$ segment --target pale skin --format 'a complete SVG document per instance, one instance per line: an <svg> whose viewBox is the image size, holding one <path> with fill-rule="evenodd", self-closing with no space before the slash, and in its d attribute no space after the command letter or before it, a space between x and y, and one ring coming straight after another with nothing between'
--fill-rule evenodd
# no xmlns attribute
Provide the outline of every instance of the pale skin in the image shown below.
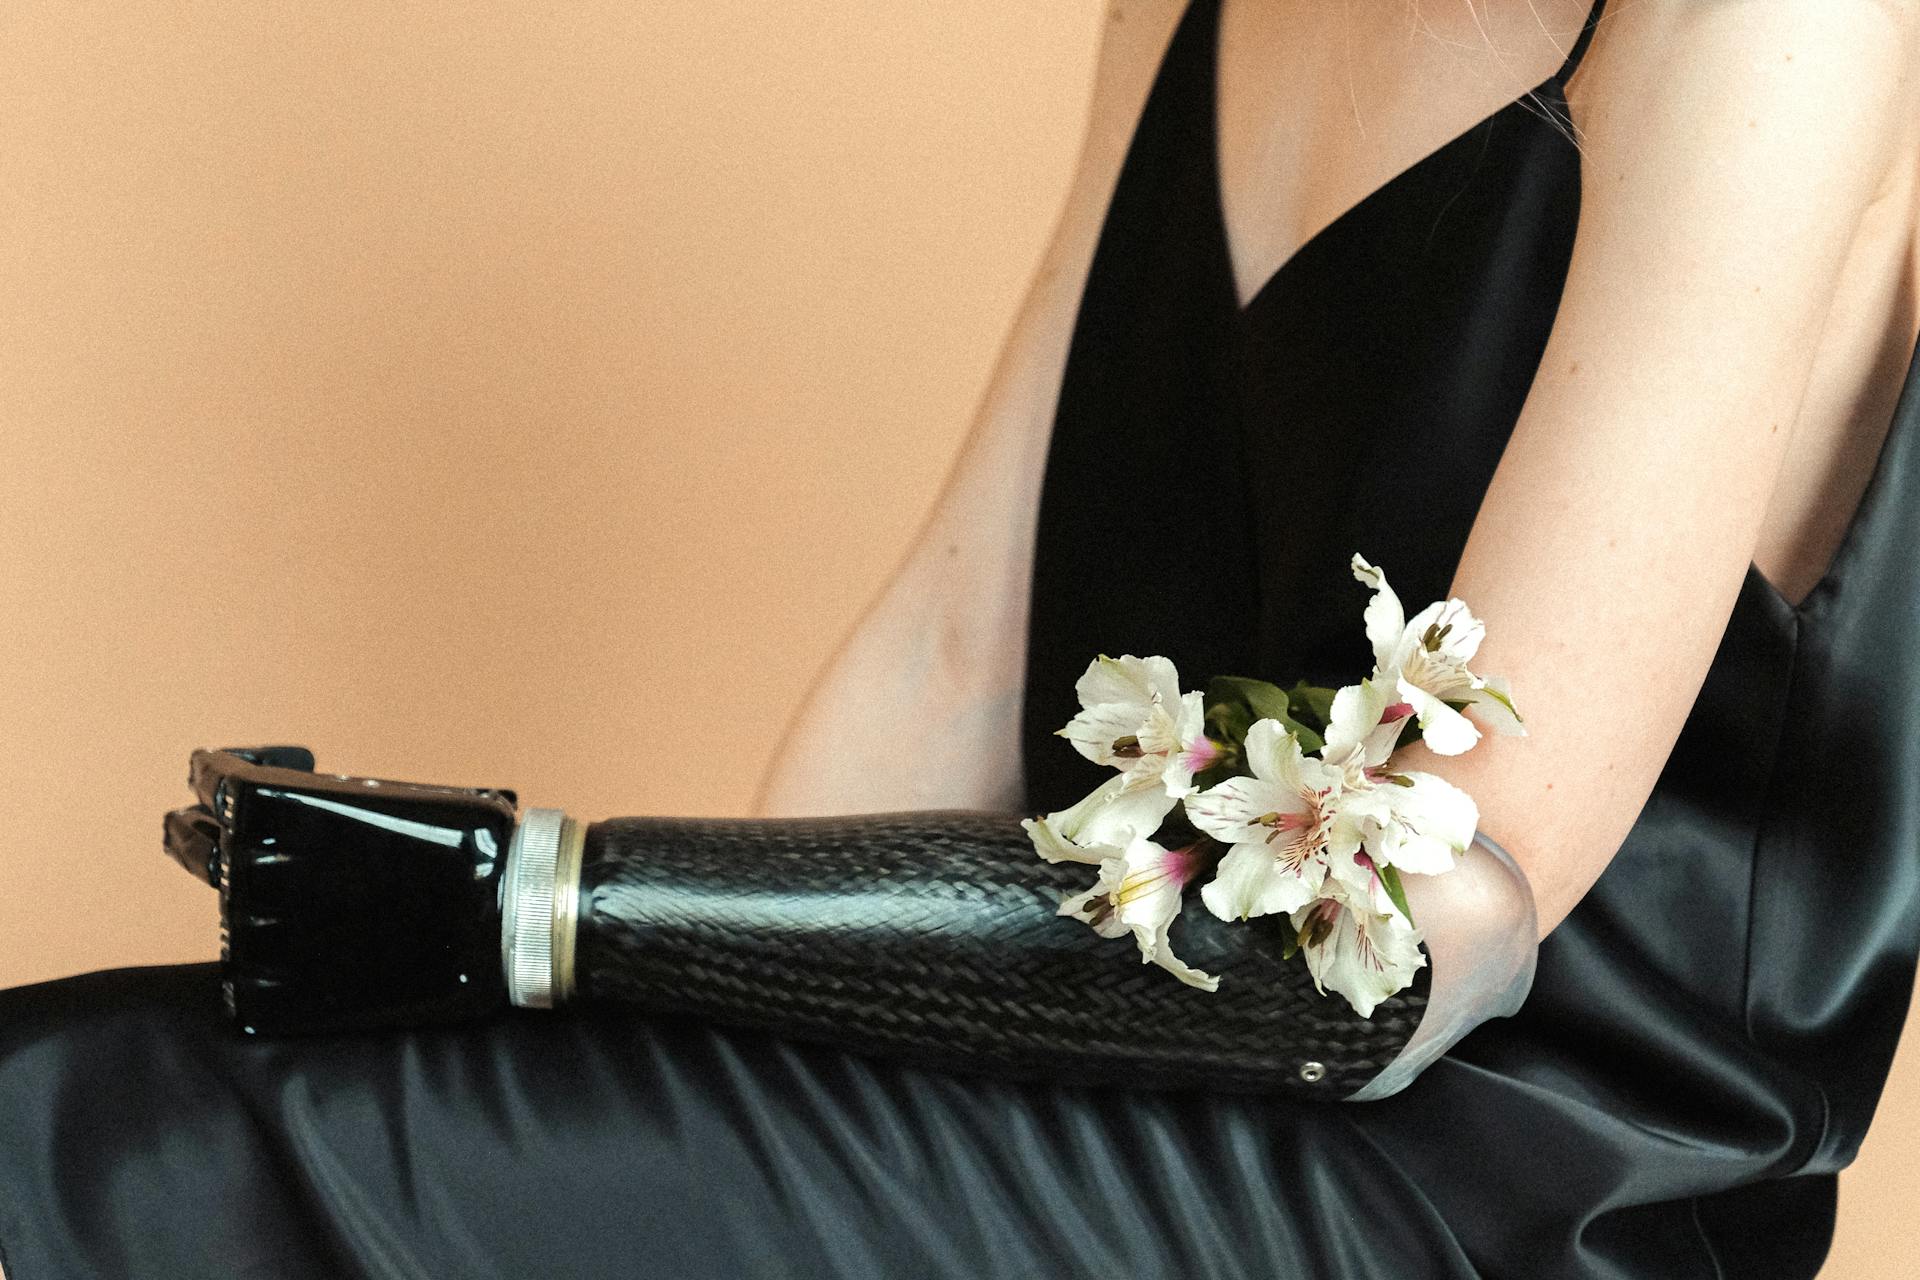
<svg viewBox="0 0 1920 1280"><path fill-rule="evenodd" d="M1482 829L1511 851L1531 880L1543 939L1603 873L1650 795L1704 679L1751 563L1789 606L1817 592L1876 461L1920 320L1920 0L1612 0L1567 96L1583 149L1581 210L1565 291L1536 379L1480 509L1451 587L1488 625L1475 669L1507 675L1531 733L1523 739L1490 735L1466 756L1438 758L1416 745L1401 758L1462 785L1478 802ZM754 805L764 815L937 807L1020 809L1019 723L1035 516L1044 459L1075 309L1130 133L1183 4L1175 0L1110 3L1083 147L1065 205L949 480L917 539L799 707ZM1348 0L1227 0L1222 13L1219 111L1222 196L1237 287L1244 300L1300 245L1391 176L1553 73L1589 8L1584 0Z"/></svg>

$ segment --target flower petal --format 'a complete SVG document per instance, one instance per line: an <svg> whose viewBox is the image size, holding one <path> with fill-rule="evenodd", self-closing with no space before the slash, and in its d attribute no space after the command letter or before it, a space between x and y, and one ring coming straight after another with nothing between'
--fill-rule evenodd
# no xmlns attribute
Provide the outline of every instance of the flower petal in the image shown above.
<svg viewBox="0 0 1920 1280"><path fill-rule="evenodd" d="M1392 657L1406 628L1404 610L1396 594L1388 584L1384 573L1356 553L1350 562L1355 578L1376 591L1363 612L1366 634L1374 650L1376 665L1383 668L1393 665Z"/></svg>
<svg viewBox="0 0 1920 1280"><path fill-rule="evenodd" d="M1185 964L1172 951L1168 929L1181 912L1184 888L1205 864L1199 845L1170 849L1144 837L1135 837L1121 854L1101 861L1099 880L1089 889L1062 899L1055 913L1084 921L1103 937L1133 935L1143 963L1156 963L1188 985L1211 991L1217 989L1218 978Z"/></svg>
<svg viewBox="0 0 1920 1280"><path fill-rule="evenodd" d="M1408 770L1396 776L1410 780L1411 786L1382 785L1380 792L1391 797L1395 809L1390 820L1375 826L1365 841L1368 853L1379 863L1417 874L1437 874L1453 869L1455 855L1463 853L1478 827L1477 805L1466 792L1434 774Z"/></svg>
<svg viewBox="0 0 1920 1280"><path fill-rule="evenodd" d="M1471 748L1481 738L1481 731L1469 719L1426 690L1411 683L1403 676L1397 682L1401 697L1415 708L1424 743L1434 753L1442 755L1457 755Z"/></svg>
<svg viewBox="0 0 1920 1280"><path fill-rule="evenodd" d="M1175 956L1164 937L1152 956L1153 962L1166 969L1188 985L1209 991L1216 991L1219 984L1218 976L1209 974L1189 966Z"/></svg>
<svg viewBox="0 0 1920 1280"><path fill-rule="evenodd" d="M1085 850L1104 845L1123 849L1135 835L1152 835L1179 800L1168 796L1159 785L1130 785L1132 779L1127 774L1116 774L1069 809L1047 815L1045 821L1057 835Z"/></svg>
<svg viewBox="0 0 1920 1280"><path fill-rule="evenodd" d="M1145 679L1148 696L1153 702L1170 710L1180 702L1182 696L1175 664L1169 659L1163 656L1154 655L1140 660Z"/></svg>
<svg viewBox="0 0 1920 1280"><path fill-rule="evenodd" d="M1383 718L1397 696L1397 673L1382 673L1381 678L1365 677L1358 684L1341 687L1333 698L1325 741L1320 756L1327 761L1339 763L1358 747L1357 765L1362 768L1381 764L1391 755L1402 730L1404 709L1391 721L1383 723Z"/></svg>
<svg viewBox="0 0 1920 1280"><path fill-rule="evenodd" d="M1391 819L1391 810L1384 800L1377 798L1378 786L1370 785L1364 788L1343 791L1337 799L1327 831L1327 852L1334 859L1349 858L1363 847L1378 825Z"/></svg>
<svg viewBox="0 0 1920 1280"><path fill-rule="evenodd" d="M1124 874L1114 890L1115 907L1121 917L1140 934L1143 953L1148 950L1153 933L1171 922L1180 913L1183 887L1196 875L1201 858L1192 846L1171 850L1142 835L1130 841L1123 854Z"/></svg>
<svg viewBox="0 0 1920 1280"><path fill-rule="evenodd" d="M1133 772L1150 775L1159 781L1169 796L1179 799L1193 791L1192 768L1186 752L1194 737L1203 736L1204 716L1201 693L1194 690L1168 706L1156 705L1140 728L1138 738L1144 755L1134 762Z"/></svg>
<svg viewBox="0 0 1920 1280"><path fill-rule="evenodd" d="M1138 704L1143 718L1156 690L1161 690L1167 701L1178 699L1177 674L1171 660L1161 656L1137 657L1129 654L1115 659L1103 654L1096 657L1076 683L1075 689L1083 708L1108 703Z"/></svg>
<svg viewBox="0 0 1920 1280"><path fill-rule="evenodd" d="M1125 768L1131 764L1132 757L1116 757L1112 751L1114 742L1119 738L1137 735L1144 717L1144 710L1137 704L1122 702L1099 703L1083 709L1054 734L1067 739L1080 755L1099 764Z"/></svg>
<svg viewBox="0 0 1920 1280"><path fill-rule="evenodd" d="M1067 839L1056 830L1053 824L1059 814L1022 819L1021 825L1028 833L1037 854L1044 860L1055 863L1071 861L1096 865L1108 858L1120 856L1121 850L1111 845L1081 846Z"/></svg>
<svg viewBox="0 0 1920 1280"><path fill-rule="evenodd" d="M1276 719L1264 718L1254 722L1247 731L1243 751L1245 760L1256 778L1295 794L1296 802L1288 811L1297 811L1301 807L1296 797L1307 786L1303 779L1303 754L1297 738Z"/></svg>
<svg viewBox="0 0 1920 1280"><path fill-rule="evenodd" d="M1473 689L1467 696L1479 719L1499 733L1515 736L1527 736L1528 732L1512 701L1509 684L1504 676L1475 677Z"/></svg>
<svg viewBox="0 0 1920 1280"><path fill-rule="evenodd" d="M1265 844L1237 844L1221 859L1213 879L1202 888L1203 903L1220 919L1235 921L1268 914L1291 912L1313 897L1314 887L1302 876L1284 869Z"/></svg>
<svg viewBox="0 0 1920 1280"><path fill-rule="evenodd" d="M1057 907L1056 915L1072 917L1086 922L1102 937L1120 937L1131 931L1113 908L1112 894L1125 872L1125 862L1118 856L1101 861L1099 879L1095 885L1079 894L1063 898Z"/></svg>
<svg viewBox="0 0 1920 1280"><path fill-rule="evenodd" d="M1328 880L1330 892L1294 912L1291 918L1296 928L1304 930L1314 920L1320 940L1302 945L1302 951L1317 988L1324 994L1329 987L1341 993L1360 1016L1369 1017L1378 1003L1406 987L1419 967L1428 962L1419 945L1422 935L1389 902L1384 911L1339 879Z"/></svg>
<svg viewBox="0 0 1920 1280"><path fill-rule="evenodd" d="M1138 659L1117 659L1102 653L1092 660L1075 684L1075 692L1083 708L1109 703L1146 702L1144 684L1137 672Z"/></svg>
<svg viewBox="0 0 1920 1280"><path fill-rule="evenodd" d="M1090 817L1082 830L1087 841L1124 846L1135 836L1155 834L1171 811L1180 804L1180 799L1166 794L1164 788L1154 784L1140 785L1136 782L1117 791L1104 809Z"/></svg>
<svg viewBox="0 0 1920 1280"><path fill-rule="evenodd" d="M1443 664L1464 666L1476 653L1485 635L1485 626L1459 598L1449 598L1428 605L1407 622L1406 630L1416 643ZM1437 643L1429 649L1424 640L1430 627L1439 633Z"/></svg>
<svg viewBox="0 0 1920 1280"><path fill-rule="evenodd" d="M1270 812L1303 813L1307 807L1298 790L1286 788L1254 777L1234 776L1206 790L1185 798L1185 814L1195 827L1225 843L1264 841L1272 829L1254 821Z"/></svg>

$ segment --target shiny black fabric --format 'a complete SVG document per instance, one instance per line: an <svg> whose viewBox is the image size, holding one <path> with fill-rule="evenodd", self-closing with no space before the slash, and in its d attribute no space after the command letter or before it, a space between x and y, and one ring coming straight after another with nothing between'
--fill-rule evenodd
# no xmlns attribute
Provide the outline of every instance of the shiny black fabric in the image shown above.
<svg viewBox="0 0 1920 1280"><path fill-rule="evenodd" d="M1920 641L1920 366L1910 366L1893 427L1849 536L1821 585L1796 609L1751 570L1686 730L1623 849L1586 899L1543 944L1533 993L1519 1015L1483 1025L1400 1094L1369 1105L996 1083L938 1074L685 1020L603 1011L510 1014L473 1026L271 1043L244 1041L222 1022L213 965L112 971L0 993L0 1249L13 1280L108 1276L526 1276L1777 1277L1812 1277L1831 1233L1835 1178L1866 1132L1905 1016L1920 937ZM1462 135L1309 243L1243 311L1235 307L1214 194L1210 78L1218 0L1195 0L1168 52L1116 192L1072 343L1041 505L1024 750L1032 811L1061 807L1098 781L1052 732L1073 712L1071 681L1094 651L1168 654L1188 677L1220 672L1347 679L1367 661L1347 556L1362 550L1411 602L1443 595L1557 306L1579 200L1576 155L1548 120L1517 104ZM1210 534L1201 546L1112 537L1116 492ZM1404 491L1384 465L1403 452L1431 471ZM1539 97L1561 110L1558 76Z"/></svg>
<svg viewBox="0 0 1920 1280"><path fill-rule="evenodd" d="M1580 905L1542 944L1533 990L1518 1016L1484 1024L1400 1095L1357 1111L1288 1113L1280 1140L1331 1161L1364 1147L1419 1186L1412 1207L1395 1204L1396 1228L1498 1276L1813 1276L1831 1236L1836 1173L1858 1150L1891 1062L1920 952L1920 629L1920 368L1910 361L1895 420L1861 507L1823 581L1794 608L1751 566L1708 676L1658 784L1617 857ZM1580 200L1578 154L1563 136L1567 66L1525 100L1457 136L1313 239L1239 308L1218 203L1212 91L1218 0L1194 0L1166 58L1098 249L1056 423L1041 505L1025 730L1029 808L1061 808L1100 781L1098 769L1047 736L1077 710L1072 684L1092 651L1167 654L1188 682L1221 672L1342 684L1370 667L1361 618L1368 592L1345 569L1354 551L1383 566L1409 607L1443 596L1540 358L1563 286ZM1136 508L1176 512L1183 536L1110 537L1118 493ZM1385 1211L1361 1187L1321 1186L1361 1221Z"/></svg>

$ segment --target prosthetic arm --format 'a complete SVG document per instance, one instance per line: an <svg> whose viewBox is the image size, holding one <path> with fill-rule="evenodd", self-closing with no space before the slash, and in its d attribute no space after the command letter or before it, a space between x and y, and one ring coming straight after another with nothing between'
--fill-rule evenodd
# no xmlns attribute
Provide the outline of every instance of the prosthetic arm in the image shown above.
<svg viewBox="0 0 1920 1280"><path fill-rule="evenodd" d="M242 1032L267 1036L482 1018L506 1005L544 1009L587 1000L706 1018L966 1073L1089 1084L1274 1092L1363 1102L1395 1093L1481 1021L1514 1012L1530 990L1537 947L1532 896L1524 874L1497 844L1479 834L1453 871L1404 881L1428 961L1410 985L1361 1018L1342 997L1317 991L1301 957L1282 958L1292 931L1284 915L1224 923L1191 894L1177 923L1182 958L1222 979L1212 993L1185 985L1126 945L1055 913L1061 898L1087 889L1092 867L1039 859L1017 813L954 809L799 818L634 817L583 824L554 809L518 810L514 793L321 774L303 747L195 751L189 777L199 803L166 815L165 846L173 858L221 892L223 996Z"/></svg>

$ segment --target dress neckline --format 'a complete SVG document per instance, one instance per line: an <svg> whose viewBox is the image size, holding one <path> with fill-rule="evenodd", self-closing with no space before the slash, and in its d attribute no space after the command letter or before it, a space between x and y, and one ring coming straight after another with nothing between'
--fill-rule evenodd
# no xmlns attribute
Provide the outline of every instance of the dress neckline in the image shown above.
<svg viewBox="0 0 1920 1280"><path fill-rule="evenodd" d="M1572 123L1563 88L1585 51L1607 0L1595 0L1578 40L1557 70L1528 93L1494 110L1402 169L1347 208L1291 252L1244 302L1239 301L1239 277L1233 258L1220 175L1218 77L1221 0L1191 0L1183 22L1200 5L1208 6L1210 27L1198 33L1205 183L1211 203L1208 218L1217 237L1233 324L1249 328L1304 259L1321 252L1428 167L1436 166L1513 112L1536 113L1531 105L1536 100L1560 115L1557 124L1568 128ZM1749 559L1746 588L1756 592L1776 619L1799 626L1827 607L1864 543L1871 540L1866 530L1884 520L1913 465L1903 460L1906 450L1920 447L1907 438L1920 433L1920 345L1918 341L1907 365L1890 426L1869 473L1869 479L1847 527L1816 582L1794 603ZM1571 212L1576 219L1581 205L1577 176L1571 187Z"/></svg>
<svg viewBox="0 0 1920 1280"><path fill-rule="evenodd" d="M1240 279L1226 217L1220 149L1219 45L1221 34L1220 14L1223 0L1192 0L1193 5L1210 6L1210 29L1201 33L1205 176L1211 202L1210 219L1218 239L1234 316L1243 321L1256 312L1297 262L1349 227L1422 171L1442 162L1511 112L1531 110L1528 103L1539 99L1561 114L1562 122L1570 120L1563 89L1566 76L1576 66L1605 0L1595 5L1581 36L1561 66L1533 89L1488 113L1403 168L1308 237L1279 264L1243 303L1239 298Z"/></svg>

